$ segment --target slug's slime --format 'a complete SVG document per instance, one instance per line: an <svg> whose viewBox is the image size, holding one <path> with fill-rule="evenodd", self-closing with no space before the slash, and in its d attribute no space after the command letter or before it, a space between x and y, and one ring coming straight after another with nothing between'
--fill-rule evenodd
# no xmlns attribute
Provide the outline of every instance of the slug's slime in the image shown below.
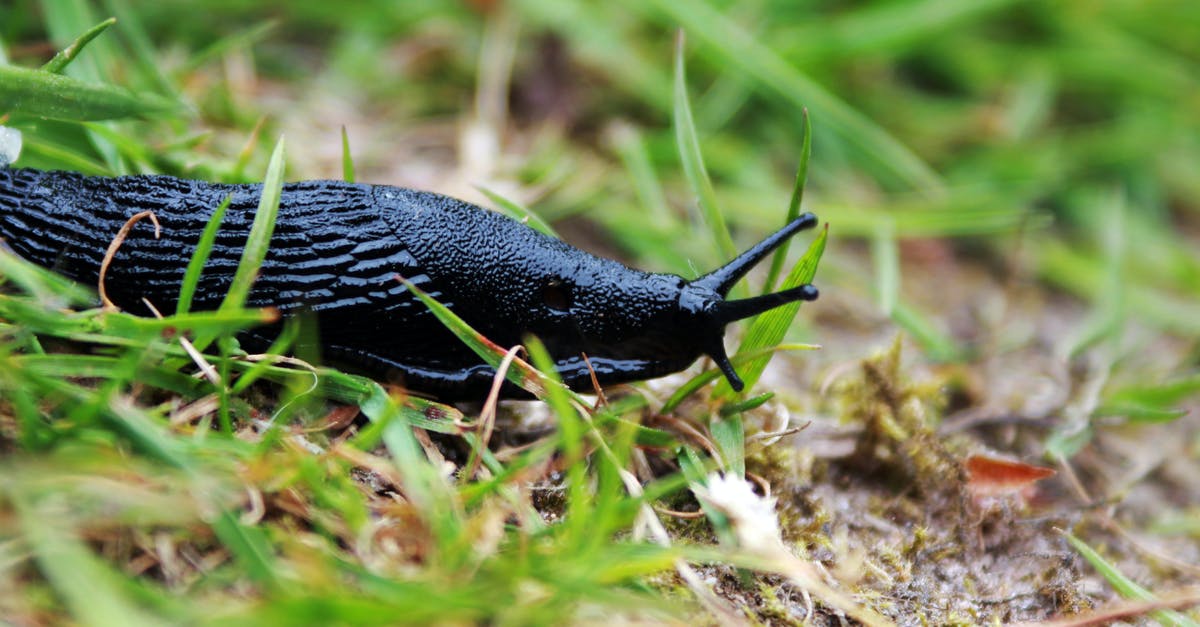
<svg viewBox="0 0 1200 627"><path fill-rule="evenodd" d="M328 361L400 381L409 389L448 401L482 399L496 372L464 345L396 278L402 275L500 346L510 347L532 334L543 340L567 386L586 391L593 388L585 353L601 385L647 379L679 371L704 354L712 358L735 389L744 387L722 347L725 325L793 301L816 299L818 290L809 285L742 300L724 300L731 287L756 264L795 233L816 225L816 216L806 213L714 272L690 281L672 274L648 273L584 252L501 215L449 197L390 186L310 181L285 185L269 250L246 303L251 307L276 307L284 317L310 312L317 320L321 352ZM257 208L262 185L226 185L162 176L91 177L69 172L0 168L0 239L21 257L86 284L96 285L102 258L118 230L136 213L153 210L163 230L158 240L148 224L134 227L110 263L105 282L109 299L128 312L148 314L143 297L162 312L175 311L186 267L213 211L228 196L231 200L192 303L195 310L217 309L231 284ZM248 333L253 342L269 342L278 327ZM506 397L524 394L512 385L504 390Z"/></svg>

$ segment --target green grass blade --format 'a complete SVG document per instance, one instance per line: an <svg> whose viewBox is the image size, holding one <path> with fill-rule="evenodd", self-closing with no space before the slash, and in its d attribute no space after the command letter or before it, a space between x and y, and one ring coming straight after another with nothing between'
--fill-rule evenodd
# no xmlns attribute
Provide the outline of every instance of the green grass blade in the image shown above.
<svg viewBox="0 0 1200 627"><path fill-rule="evenodd" d="M262 529L243 524L231 510L222 510L210 524L215 534L229 551L248 577L267 588L274 589L280 588L282 583L279 578L279 567L276 563L274 552L269 539Z"/></svg>
<svg viewBox="0 0 1200 627"><path fill-rule="evenodd" d="M800 162L798 166L792 193L784 224L788 224L799 216L807 179L808 168L811 156L811 144L812 132L811 119L806 108L802 113L804 134L802 140ZM775 286L786 259L791 243L790 239L784 242L773 255L762 293L770 293L775 291Z"/></svg>
<svg viewBox="0 0 1200 627"><path fill-rule="evenodd" d="M266 20L241 30L235 31L218 39L189 58L176 70L177 76L186 76L197 70L214 59L218 58L232 50L248 47L263 39L275 29L278 24L277 20Z"/></svg>
<svg viewBox="0 0 1200 627"><path fill-rule="evenodd" d="M535 212L529 208L485 187L477 186L478 190L490 199L502 213L540 232L553 237L558 237L554 229Z"/></svg>
<svg viewBox="0 0 1200 627"><path fill-rule="evenodd" d="M437 301L405 279L401 279L411 292L418 297L445 326L487 363L494 367L498 367L506 354L508 348L498 346L472 328L451 310ZM562 384L545 377L530 365L518 358L513 363L506 373L506 380L541 398L546 392L545 388L552 386L566 389Z"/></svg>
<svg viewBox="0 0 1200 627"><path fill-rule="evenodd" d="M643 6L653 6L672 23L680 25L703 42L716 63L742 73L757 82L764 91L776 93L799 109L806 108L821 119L881 171L907 183L912 188L933 194L940 194L943 190L941 179L926 163L902 143L872 121L808 77L706 1L682 2L674 0L652 0L645 4L627 1L626 5L641 11Z"/></svg>
<svg viewBox="0 0 1200 627"><path fill-rule="evenodd" d="M23 137L23 153L22 164L31 166L52 167L77 171L83 174L109 176L115 171L107 165L88 156L82 155L75 149L32 135L28 134Z"/></svg>
<svg viewBox="0 0 1200 627"><path fill-rule="evenodd" d="M105 11L114 16L121 25L118 30L131 53L126 58L132 60L136 65L140 79L146 88L154 89L160 93L170 95L173 99L178 90L164 74L160 68L160 54L155 48L138 12L133 9L126 0L102 0Z"/></svg>
<svg viewBox="0 0 1200 627"><path fill-rule="evenodd" d="M1126 598L1144 601L1152 601L1157 599L1152 593L1124 575L1115 565L1107 561L1097 552L1081 540L1069 533L1063 532L1065 537L1075 550L1081 554L1109 583L1122 596ZM1199 623L1174 610L1158 610L1150 613L1154 618L1164 625L1175 627L1200 627Z"/></svg>
<svg viewBox="0 0 1200 627"><path fill-rule="evenodd" d="M558 437L563 455L563 462L566 467L567 494L568 494L566 523L576 535L576 541L583 541L591 525L595 523L589 515L591 511L591 498L587 475L588 462L585 455L586 426L573 404L565 386L547 386L545 399L556 417L559 432ZM553 359L542 343L535 338L530 337L525 340L532 364L553 380L558 381Z"/></svg>
<svg viewBox="0 0 1200 627"><path fill-rule="evenodd" d="M342 155L343 180L348 183L354 183L356 179L354 163L350 148L346 127L343 125L341 128Z"/></svg>
<svg viewBox="0 0 1200 627"><path fill-rule="evenodd" d="M276 145L269 163L262 188L261 196L252 226L238 267L220 310L225 311L243 307L267 253L278 213L283 181L284 163L284 140L281 136Z"/></svg>
<svg viewBox="0 0 1200 627"><path fill-rule="evenodd" d="M936 35L949 29L971 26L972 21L984 21L991 14L1020 0L977 0L970 2L960 2L956 0L918 0L914 2L858 5L829 19L802 24L796 31L794 54L802 58L850 57L877 52L885 53L918 43L921 38Z"/></svg>
<svg viewBox="0 0 1200 627"><path fill-rule="evenodd" d="M1146 384L1128 386L1106 393L1092 415L1097 416L1123 416L1134 422L1161 422L1173 420L1188 413L1186 409L1177 406L1190 397L1200 395L1200 375L1193 375L1166 383L1146 385Z"/></svg>
<svg viewBox="0 0 1200 627"><path fill-rule="evenodd" d="M782 340L799 310L801 302L795 302L766 312L755 318L737 352L738 355L763 348L779 344ZM820 230L805 254L795 264L782 284L781 289L786 289L813 282L819 262L826 246L828 231L827 227ZM746 385L744 389L748 393L761 376L772 355L770 354L755 358L738 370ZM723 378L716 386L712 397L727 401L731 401L739 396Z"/></svg>
<svg viewBox="0 0 1200 627"><path fill-rule="evenodd" d="M202 233L196 249L187 266L181 287L177 310L177 314L186 314L190 309L204 266L208 260L215 242L216 236L228 208L232 200L232 195L224 198L214 211Z"/></svg>
<svg viewBox="0 0 1200 627"><path fill-rule="evenodd" d="M893 321L907 332L922 348L930 359L935 362L942 363L952 362L961 359L965 356L964 349L956 342L954 338L939 328L936 322L927 315L904 302L895 302L892 314Z"/></svg>
<svg viewBox="0 0 1200 627"><path fill-rule="evenodd" d="M95 293L64 277L32 264L0 246L0 281L13 285L48 309L60 308L70 305L83 305L95 301Z"/></svg>
<svg viewBox="0 0 1200 627"><path fill-rule="evenodd" d="M1188 414L1188 410L1160 406L1149 403L1141 403L1130 401L1113 401L1109 400L1098 406L1092 415L1096 417L1123 417L1134 423L1160 423L1173 421Z"/></svg>
<svg viewBox="0 0 1200 627"><path fill-rule="evenodd" d="M113 83L113 76L125 74L124 54L119 51L115 38L106 37L94 40L87 48L87 52L65 69L65 75L92 85L109 85ZM100 21L90 3L77 0L41 0L44 23L52 41L60 47L66 47L77 35ZM93 149L102 157L108 168L117 173L127 173L127 165L115 147L108 141L89 130L86 135Z"/></svg>
<svg viewBox="0 0 1200 627"><path fill-rule="evenodd" d="M709 428L715 443L722 456L724 464L723 471L745 478L745 438L743 421L740 413L724 418L720 418L711 422Z"/></svg>
<svg viewBox="0 0 1200 627"><path fill-rule="evenodd" d="M373 384L371 394L360 403L360 408L372 421L385 423L382 429L382 439L402 480L405 498L413 502L436 540L436 546L431 547L443 567L452 569L463 560L469 558L470 546L462 547L461 538L463 521L460 502L457 495L436 467L430 464L414 434L406 412L380 385Z"/></svg>
<svg viewBox="0 0 1200 627"><path fill-rule="evenodd" d="M618 124L610 134L611 144L628 172L641 205L648 213L655 223L665 225L671 224L674 219L666 199L661 182L655 170L641 133L631 124Z"/></svg>
<svg viewBox="0 0 1200 627"><path fill-rule="evenodd" d="M900 291L900 267L899 250L893 228L890 220L881 220L877 226L876 232L871 239L871 250L875 273L876 285L876 295L881 312L885 315L891 317L895 310Z"/></svg>
<svg viewBox="0 0 1200 627"><path fill-rule="evenodd" d="M45 26L52 40L60 47L65 48L78 34L86 31L100 21L91 3L80 2L76 0L41 0ZM79 79L98 83L107 82L112 78L110 71L118 66L119 53L115 39L105 38L93 42L88 49L88 54L74 62L67 71L69 75Z"/></svg>
<svg viewBox="0 0 1200 627"><path fill-rule="evenodd" d="M114 357L99 355L82 355L59 353L15 356L10 360L11 367L18 368L32 374L58 378L79 377L99 380L128 378L130 374L120 369L120 361ZM204 382L182 373L156 368L141 368L132 373L140 383L186 395L198 395L203 393Z"/></svg>
<svg viewBox="0 0 1200 627"><path fill-rule="evenodd" d="M275 321L278 317L270 310L239 310L198 312L166 317L161 319L136 316L122 312L106 312L97 320L96 331L133 341L147 343L174 333L193 333L197 335L216 334L223 332L235 332Z"/></svg>
<svg viewBox="0 0 1200 627"><path fill-rule="evenodd" d="M59 75L78 55L88 43L111 26L116 23L116 19L110 17L89 29L77 38L71 45L60 51L49 61L41 67L41 71Z"/></svg>
<svg viewBox="0 0 1200 627"><path fill-rule="evenodd" d="M686 399L709 383L722 377L721 371L716 368L711 368L700 373L679 387L668 399L659 411L664 414L669 413L675 409ZM807 344L779 344L781 345L767 347L741 352L731 357L731 362L740 370L743 365L762 357L766 357L777 351L786 350L816 350L818 346Z"/></svg>
<svg viewBox="0 0 1200 627"><path fill-rule="evenodd" d="M692 190L696 195L701 214L713 238L722 259L732 259L738 254L716 199L712 184L705 167L688 97L684 64L684 39L681 32L676 40L674 86L674 113L673 118L677 145L684 173Z"/></svg>
<svg viewBox="0 0 1200 627"><path fill-rule="evenodd" d="M690 488L706 487L710 471L698 453L690 447L682 447L678 452L676 459L682 474ZM698 499L701 509L705 514L718 537L723 543L734 544L736 540L729 518L723 513L712 507L704 500Z"/></svg>
<svg viewBox="0 0 1200 627"><path fill-rule="evenodd" d="M159 625L160 621L151 617L129 597L120 581L121 575L97 558L77 535L66 528L57 508L39 507L30 495L12 493L10 497L18 513L23 537L33 554L40 570L66 604L74 618L84 625L100 627Z"/></svg>
<svg viewBox="0 0 1200 627"><path fill-rule="evenodd" d="M754 410L774 398L775 392L766 392L756 396L743 400L730 403L722 406L719 410L719 415L726 418L734 415L743 413Z"/></svg>
<svg viewBox="0 0 1200 627"><path fill-rule="evenodd" d="M134 117L148 117L174 112L176 106L154 94L137 94L112 86L84 82L67 76L12 66L0 66L0 110L46 118L79 121L114 119Z"/></svg>

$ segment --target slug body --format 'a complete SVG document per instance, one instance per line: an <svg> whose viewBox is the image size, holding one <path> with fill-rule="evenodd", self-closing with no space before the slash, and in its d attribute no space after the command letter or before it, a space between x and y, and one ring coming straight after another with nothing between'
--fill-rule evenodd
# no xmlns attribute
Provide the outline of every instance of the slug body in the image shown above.
<svg viewBox="0 0 1200 627"><path fill-rule="evenodd" d="M494 342L507 348L534 334L546 344L565 383L576 389L591 390L590 365L601 385L645 379L682 370L704 353L712 357L737 390L742 386L721 344L726 324L793 301L817 298L812 285L738 301L724 300L732 285L767 254L795 233L817 223L811 214L803 215L722 268L692 281L671 274L647 273L584 252L499 214L442 195L389 186L310 181L285 185L269 249L246 305L277 308L284 317L310 312L317 322L321 352L327 360L401 381L408 389L447 400L483 399L496 372L464 345L396 278L398 274L434 297ZM92 177L66 172L0 168L0 236L7 247L29 261L94 286L107 248L123 225L136 213L152 210L163 229L157 240L149 223L132 228L108 268L104 284L113 303L133 313L148 313L143 298L165 314L176 309L185 269L214 210L228 196L231 200L198 286L192 309L217 309L233 278L259 202L262 185L226 185L162 176ZM250 339L265 343L278 329L252 332ZM504 395L521 395L511 386Z"/></svg>

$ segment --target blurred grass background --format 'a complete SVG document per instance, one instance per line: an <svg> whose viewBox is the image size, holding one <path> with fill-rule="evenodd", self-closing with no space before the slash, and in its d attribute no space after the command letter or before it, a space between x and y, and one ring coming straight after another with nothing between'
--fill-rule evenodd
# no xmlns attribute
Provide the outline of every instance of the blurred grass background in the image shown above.
<svg viewBox="0 0 1200 627"><path fill-rule="evenodd" d="M702 231L673 130L672 60L676 31L683 30L692 113L715 194L739 247L779 225L792 190L807 109L814 129L805 205L830 225L830 245L816 282L824 293L810 320L795 325L789 338L826 345L795 378L774 378L781 395L821 409L809 388L835 364L864 358L899 330L916 343L921 364L941 364L948 416L1026 415L1045 420L1032 452L1066 460L1088 445L1096 431L1132 425L1142 440L1167 439L1193 464L1200 453L1193 420L1200 380L1200 18L1200 5L1119 0L1046 2L1004 1L807 2L687 0L399 2L372 0L345 5L314 2L9 0L0 10L0 61L35 68L105 17L119 18L65 70L69 76L179 103L179 112L140 120L59 123L18 111L6 121L26 134L21 165L108 174L157 172L222 181L260 181L277 135L288 136L287 179L341 177L341 128L346 130L359 181L415 186L491 204L482 187L529 207L571 241L643 267L693 276L725 260L716 242ZM279 564L245 563L283 541L230 521L216 528L260 589L271 589ZM508 619L546 618L567 607L610 602L581 571L559 605L539 606L514 587L488 599L517 608ZM463 604L465 620L491 615L463 589L445 602ZM120 599L145 599L142 584L122 579ZM304 490L317 490L320 462L308 460L295 473L313 473ZM284 618L289 606L281 605L245 616ZM1194 484L1184 484L1174 507L1196 495ZM196 615L154 596L177 618ZM494 568L497 581L515 572L508 563ZM1047 379L1060 400L1042 402ZM288 556L291 567L304 568L303 551ZM607 521L614 530L629 520L626 512ZM675 555L645 558L660 569ZM496 583L485 575L470 580L485 588ZM51 605L33 599L21 611ZM326 611L343 611L329 595Z"/></svg>

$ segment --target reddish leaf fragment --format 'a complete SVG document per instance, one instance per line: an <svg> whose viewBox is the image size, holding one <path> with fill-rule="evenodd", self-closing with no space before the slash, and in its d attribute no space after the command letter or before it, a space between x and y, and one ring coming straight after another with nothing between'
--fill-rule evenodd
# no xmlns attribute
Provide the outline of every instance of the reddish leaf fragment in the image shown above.
<svg viewBox="0 0 1200 627"><path fill-rule="evenodd" d="M1020 462L982 455L971 455L965 463L968 479L967 489L977 497L992 497L1008 495L1019 495L1037 481L1055 475L1056 471L1051 468L1036 466Z"/></svg>
<svg viewBox="0 0 1200 627"><path fill-rule="evenodd" d="M349 426L359 414L359 407L355 405L335 407L329 411L319 424L322 430L338 430L343 429Z"/></svg>

